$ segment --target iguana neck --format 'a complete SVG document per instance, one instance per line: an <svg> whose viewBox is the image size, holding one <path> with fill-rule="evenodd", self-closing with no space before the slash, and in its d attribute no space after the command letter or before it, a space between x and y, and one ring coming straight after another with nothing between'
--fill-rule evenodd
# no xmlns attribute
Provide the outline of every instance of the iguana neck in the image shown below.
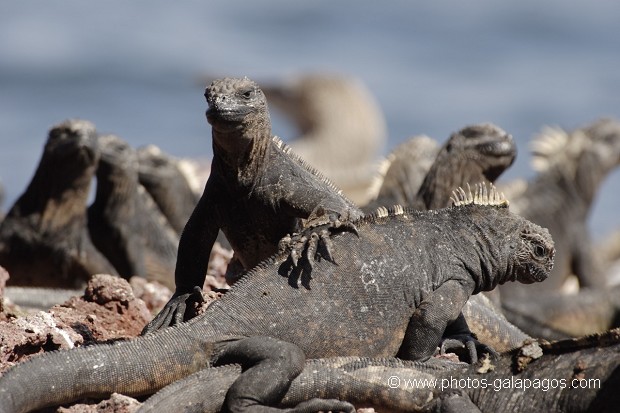
<svg viewBox="0 0 620 413"><path fill-rule="evenodd" d="M575 185L578 193L586 206L590 207L603 181L610 171L610 168L606 165L601 164L599 160L594 154L588 153L584 153L579 160L575 173L574 181L573 185Z"/></svg>
<svg viewBox="0 0 620 413"><path fill-rule="evenodd" d="M270 124L255 123L250 125L244 124L239 128L232 130L219 130L214 126L212 130L213 138L213 143L214 161L218 161L223 173L243 184L248 184L255 183L257 177L266 164L266 159L269 155L269 151L272 136ZM224 142L229 143L226 146L222 144Z"/></svg>
<svg viewBox="0 0 620 413"><path fill-rule="evenodd" d="M469 253L464 255L462 261L476 283L475 293L482 291L490 291L498 285L512 279L514 263L502 246L509 242L506 237L518 234L517 223L505 208L492 208L473 205L467 205L451 208L463 208L464 214L452 214L456 223L455 227L460 228L460 232L455 234L454 242L461 243L467 239L477 252L475 254ZM498 278L498 274L506 274L507 279Z"/></svg>
<svg viewBox="0 0 620 413"><path fill-rule="evenodd" d="M95 205L115 205L121 207L127 206L128 201L137 193L138 180L137 171L123 168L118 166L101 162L97 171L97 188L95 201Z"/></svg>
<svg viewBox="0 0 620 413"><path fill-rule="evenodd" d="M436 161L427 174L418 193L418 198L423 200L426 209L435 209L447 207L450 203L450 197L453 190L466 184L474 185L482 182L489 183L483 174L483 171L476 165L471 165L471 162L463 159L460 163L455 159L450 162L440 161ZM456 175L454 171L460 171Z"/></svg>
<svg viewBox="0 0 620 413"><path fill-rule="evenodd" d="M86 204L95 167L93 164L82 169L72 168L68 165L57 165L53 162L43 159L27 189L17 201L8 215L26 217L31 221L31 225L38 226L41 232L54 231L60 229L83 225L85 214Z"/></svg>

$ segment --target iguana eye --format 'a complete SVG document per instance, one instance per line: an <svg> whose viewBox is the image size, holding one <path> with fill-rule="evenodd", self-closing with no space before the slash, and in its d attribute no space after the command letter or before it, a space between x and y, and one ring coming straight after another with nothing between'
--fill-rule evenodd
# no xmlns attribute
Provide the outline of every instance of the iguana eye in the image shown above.
<svg viewBox="0 0 620 413"><path fill-rule="evenodd" d="M545 256L546 256L546 248L543 246L539 244L536 244L534 247L534 253L537 257L541 258Z"/></svg>
<svg viewBox="0 0 620 413"><path fill-rule="evenodd" d="M254 91L253 89L249 89L242 92L241 91L241 96L245 98L246 99L248 99L252 97L254 93Z"/></svg>

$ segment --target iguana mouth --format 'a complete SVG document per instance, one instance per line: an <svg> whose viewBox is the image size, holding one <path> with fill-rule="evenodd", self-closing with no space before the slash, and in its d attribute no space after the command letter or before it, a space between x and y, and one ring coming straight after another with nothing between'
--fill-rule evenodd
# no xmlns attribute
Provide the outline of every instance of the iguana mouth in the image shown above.
<svg viewBox="0 0 620 413"><path fill-rule="evenodd" d="M478 145L478 150L482 153L487 155L498 156L513 156L515 152L515 147L512 139L508 137L506 140L498 142L489 142Z"/></svg>

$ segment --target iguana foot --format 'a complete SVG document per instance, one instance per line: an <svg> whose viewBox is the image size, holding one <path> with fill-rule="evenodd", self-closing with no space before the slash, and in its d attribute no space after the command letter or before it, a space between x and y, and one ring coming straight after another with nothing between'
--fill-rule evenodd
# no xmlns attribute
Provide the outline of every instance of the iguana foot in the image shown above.
<svg viewBox="0 0 620 413"><path fill-rule="evenodd" d="M176 292L160 312L156 315L154 319L145 326L141 333L143 335L171 326L177 325L193 317L188 311L188 305L202 303L204 300L201 287L195 286L191 293L184 293L180 294ZM193 308L193 305L190 305L189 308Z"/></svg>
<svg viewBox="0 0 620 413"><path fill-rule="evenodd" d="M302 232L285 236L279 243L279 252L282 253L289 251L289 255L294 267L298 265L299 259L305 257L312 269L317 255L335 263L333 256L333 244L330 237L335 233L340 232L350 232L359 236L356 226L348 221L343 222L336 219L327 223L314 226L310 226ZM320 247L322 252L318 252Z"/></svg>
<svg viewBox="0 0 620 413"><path fill-rule="evenodd" d="M463 334L461 335L455 335L442 339L440 347L440 353L445 354L449 352L453 352L460 356L465 350L471 364L475 364L478 360L480 355L487 353L494 359L500 355L493 348L480 342L474 337L471 335Z"/></svg>

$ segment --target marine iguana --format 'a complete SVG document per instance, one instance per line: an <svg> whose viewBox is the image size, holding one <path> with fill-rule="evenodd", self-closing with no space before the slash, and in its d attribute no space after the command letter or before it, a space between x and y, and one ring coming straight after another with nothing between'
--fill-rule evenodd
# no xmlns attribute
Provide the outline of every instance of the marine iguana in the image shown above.
<svg viewBox="0 0 620 413"><path fill-rule="evenodd" d="M156 280L169 287L173 287L173 275L177 254L178 236L147 192L138 182L138 160L136 151L116 135L106 135L99 138L101 157L97 171L97 190L94 202L88 209L88 229L94 244L112 263L120 275L127 279L134 275L139 275L152 280Z"/></svg>
<svg viewBox="0 0 620 413"><path fill-rule="evenodd" d="M19 285L72 288L82 286L92 274L101 273L117 274L115 269L93 245L87 231L86 204L92 179L96 169L99 156L95 126L90 122L82 120L68 120L51 128L40 162L32 179L25 191L14 204L0 225L0 263L11 275L10 284Z"/></svg>
<svg viewBox="0 0 620 413"><path fill-rule="evenodd" d="M398 355L410 359L426 359L434 353L446 329L460 317L460 310L470 295L508 281L533 282L544 280L553 266L554 245L547 231L508 211L507 202L493 190L489 193L482 186L474 195L462 191L455 196L455 207L427 212L398 208L392 211L382 210L355 221L358 235L341 228L332 232L333 256L338 265L327 259L319 259L312 268L304 259L294 267L287 252L276 254L244 275L223 298L212 303L203 314L186 323L126 342L49 353L14 367L0 378L0 410L9 413L22 412L87 396L104 396L114 392L130 395L147 394L198 370L214 365L241 363L245 371L228 390L225 404L229 411L243 411L258 405L273 405L279 401L290 383L303 369L304 357L360 356L381 357ZM325 340L325 331L330 331L331 340ZM320 409L330 410L323 400Z"/></svg>
<svg viewBox="0 0 620 413"><path fill-rule="evenodd" d="M324 73L305 73L280 81L258 81L266 96L270 107L278 109L294 123L299 132L299 136L289 141L292 150L312 166L320 171L339 187L351 199L357 203L367 203L367 187L371 184L379 155L387 139L386 123L381 109L370 92L361 81L350 76Z"/></svg>
<svg viewBox="0 0 620 413"><path fill-rule="evenodd" d="M517 301L522 297L538 295L543 299L545 292L560 290L569 275L574 274L578 279L581 288L605 288L606 282L604 274L593 257L592 246L586 221L596 194L605 177L620 164L620 122L612 119L601 119L585 127L569 132L556 128L545 128L532 142L533 159L532 164L539 173L521 192L509 197L514 211L549 229L557 244L558 254L552 276L537 289L518 288L500 288L502 299Z"/></svg>
<svg viewBox="0 0 620 413"><path fill-rule="evenodd" d="M185 175L180 169L179 161L166 154L159 147L152 145L148 145L137 149L139 169L139 182L151 196L174 230L180 235L199 199L192 189Z"/></svg>
<svg viewBox="0 0 620 413"><path fill-rule="evenodd" d="M283 237L300 231L304 225L304 220L327 217L336 227L340 222L359 218L363 213L330 182L289 150L280 140L272 135L270 118L266 98L256 83L247 78L226 78L213 81L204 94L208 103L207 118L212 127L213 157L210 175L203 194L184 229L179 244L175 278L176 290L169 303L144 330L149 332L184 320L187 301L195 299L195 288L203 285L211 249L220 229L224 234L235 252L234 259L245 269L249 269L276 252Z"/></svg>
<svg viewBox="0 0 620 413"><path fill-rule="evenodd" d="M614 412L620 402L620 393L616 390L620 382L619 366L620 336L618 329L603 334L539 345L538 355L534 345L528 344L492 362L492 369L435 359L424 362L414 362L391 358L339 357L330 359L308 360L302 372L293 381L278 407L290 407L314 398L331 398L345 400L359 408L368 407L391 412L436 412L453 413L495 411L501 405L503 411L520 412L584 412L589 411ZM216 413L220 411L227 390L242 371L240 364L202 370L172 384L152 396L138 409L137 413L182 410L186 412ZM462 400L456 407L454 398Z"/></svg>

